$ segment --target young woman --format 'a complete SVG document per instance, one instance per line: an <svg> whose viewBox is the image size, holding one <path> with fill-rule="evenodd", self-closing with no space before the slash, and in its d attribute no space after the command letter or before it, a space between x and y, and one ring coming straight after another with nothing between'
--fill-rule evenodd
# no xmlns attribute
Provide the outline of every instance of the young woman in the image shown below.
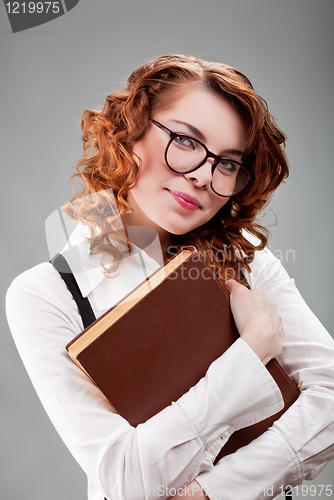
<svg viewBox="0 0 334 500"><path fill-rule="evenodd" d="M117 302L143 279L143 267L136 250L143 246L138 228L150 227L157 232L164 262L182 245L195 245L231 294L231 307L241 337L223 355L213 362L204 378L177 401L137 428L131 427L68 357L64 346L83 329L82 320L72 296L52 264L44 263L20 275L12 284L7 295L8 320L19 351L40 398L58 432L87 475L89 500L182 497L220 499L232 498L254 499L276 497L288 484L293 486L316 476L334 455L334 341L307 307L279 262L266 248L267 232L257 223L256 216L288 174L283 135L249 81L242 73L226 65L183 56L163 56L135 70L123 91L108 96L102 111L85 111L82 121L84 156L79 163L77 175L83 180L84 188L67 208L68 214L80 221L64 253L84 297L88 298L97 317ZM233 432L274 414L282 407L282 395L264 365L273 357L277 357L296 384L303 382L301 395L295 404L263 435L234 454L226 456L214 466L215 456ZM145 266L150 274L159 266L149 251L141 251ZM132 241L122 241L122 226Z"/></svg>

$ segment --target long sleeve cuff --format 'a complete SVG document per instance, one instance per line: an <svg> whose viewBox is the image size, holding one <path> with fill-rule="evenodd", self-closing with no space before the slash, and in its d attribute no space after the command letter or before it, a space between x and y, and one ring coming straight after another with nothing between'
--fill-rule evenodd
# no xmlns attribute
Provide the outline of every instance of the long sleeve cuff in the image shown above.
<svg viewBox="0 0 334 500"><path fill-rule="evenodd" d="M278 412L283 406L283 401L281 393L276 383L262 363L249 346L240 338L221 356L211 364L204 378L179 399L177 403L183 410L194 426L205 445L215 456L234 431L249 426Z"/></svg>
<svg viewBox="0 0 334 500"><path fill-rule="evenodd" d="M247 446L240 449L235 453L227 456L220 460L216 466L210 471L201 473L196 479L200 486L211 500L226 500L226 498L232 498L236 500L262 500L276 497L285 490L287 485L294 486L301 483L303 475L301 465L296 454L289 444L283 439L275 429L271 429Z"/></svg>

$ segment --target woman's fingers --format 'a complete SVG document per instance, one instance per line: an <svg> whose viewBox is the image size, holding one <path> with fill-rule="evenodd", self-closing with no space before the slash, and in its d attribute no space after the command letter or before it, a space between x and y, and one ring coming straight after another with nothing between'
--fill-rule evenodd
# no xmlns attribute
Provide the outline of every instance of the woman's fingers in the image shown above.
<svg viewBox="0 0 334 500"><path fill-rule="evenodd" d="M169 500L184 500L184 498L190 498L194 500L209 500L208 498L205 494L202 488L196 480L193 480L193 481L183 488L178 490L176 494L172 497L169 498Z"/></svg>
<svg viewBox="0 0 334 500"><path fill-rule="evenodd" d="M279 355L283 347L284 331L281 318L278 313L275 304L269 300L265 292L260 289L249 290L242 285L233 280L230 280L225 283L226 288L230 294L230 298L231 308L237 328L241 337L253 350L265 365L273 358Z"/></svg>

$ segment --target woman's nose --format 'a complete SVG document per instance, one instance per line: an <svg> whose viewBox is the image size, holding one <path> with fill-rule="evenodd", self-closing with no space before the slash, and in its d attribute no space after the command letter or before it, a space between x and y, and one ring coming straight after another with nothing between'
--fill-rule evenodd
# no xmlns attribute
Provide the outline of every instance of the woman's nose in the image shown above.
<svg viewBox="0 0 334 500"><path fill-rule="evenodd" d="M183 174L186 179L189 180L193 181L197 188L198 187L209 187L212 179L212 160L208 159L205 164L204 164L196 170L185 174Z"/></svg>

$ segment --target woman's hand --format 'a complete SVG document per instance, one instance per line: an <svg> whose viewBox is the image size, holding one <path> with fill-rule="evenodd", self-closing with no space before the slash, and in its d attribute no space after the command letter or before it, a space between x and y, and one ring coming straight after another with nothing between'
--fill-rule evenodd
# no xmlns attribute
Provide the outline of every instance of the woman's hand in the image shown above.
<svg viewBox="0 0 334 500"><path fill-rule="evenodd" d="M193 500L209 500L207 496L205 494L200 485L194 480L186 486L180 490L177 491L179 492L168 500L184 500L188 498L190 498Z"/></svg>
<svg viewBox="0 0 334 500"><path fill-rule="evenodd" d="M230 300L232 313L241 338L250 346L264 364L266 364L273 358L277 356L281 353L283 346L284 332L281 318L277 312L275 304L269 300L265 292L260 289L249 290L234 280L228 280L225 284L226 288L230 294Z"/></svg>

